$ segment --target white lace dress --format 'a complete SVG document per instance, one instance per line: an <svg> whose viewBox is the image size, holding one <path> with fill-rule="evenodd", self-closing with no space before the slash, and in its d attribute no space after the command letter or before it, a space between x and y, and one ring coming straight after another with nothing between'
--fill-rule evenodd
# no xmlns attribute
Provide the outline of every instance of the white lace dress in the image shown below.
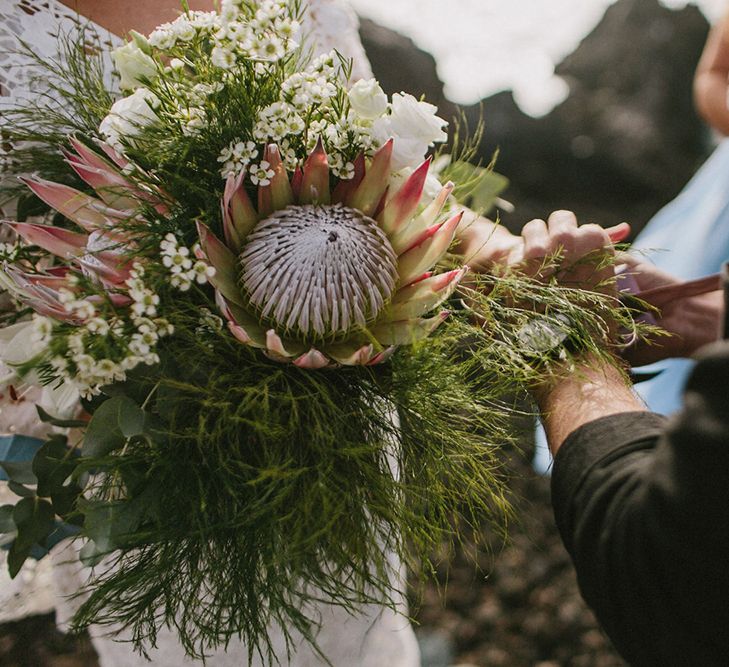
<svg viewBox="0 0 729 667"><path fill-rule="evenodd" d="M414 634L406 618L407 606L403 598L400 615L378 605L364 606L359 614L352 616L337 608L323 605L319 608L322 624L318 644L335 667L416 667L419 663L419 654ZM80 587L88 573L77 565L76 545L66 544L38 563L27 563L15 581L8 578L4 554L0 549L0 623L55 610L59 624L63 627L73 613L73 604L69 599ZM17 66L18 60L13 53L19 37L42 55L54 56L59 28L71 28L76 19L75 14L55 0L0 0L0 113L4 103L25 100L31 105L34 91L30 90L28 72ZM335 48L354 61L353 78L369 78L372 74L358 35L358 21L353 11L340 0L309 0L305 28L311 44L320 52ZM179 667L198 663L187 659L173 632L161 632L158 638L158 648L150 653L151 664L134 653L129 644L104 637L101 630L90 628L101 667L132 667L149 664L159 667ZM36 395L27 395L22 403L13 402L0 389L0 435L14 433L42 436L33 405ZM299 650L287 661L283 633L271 627L270 635L280 662L298 667L312 667L325 664L302 640ZM232 642L227 651L215 652L205 663L213 667L241 667L247 663L247 652L244 646ZM0 505L16 500L0 482ZM401 570L399 563L392 558L393 573ZM119 41L113 36L107 36L111 45ZM260 665L256 658L251 665Z"/></svg>

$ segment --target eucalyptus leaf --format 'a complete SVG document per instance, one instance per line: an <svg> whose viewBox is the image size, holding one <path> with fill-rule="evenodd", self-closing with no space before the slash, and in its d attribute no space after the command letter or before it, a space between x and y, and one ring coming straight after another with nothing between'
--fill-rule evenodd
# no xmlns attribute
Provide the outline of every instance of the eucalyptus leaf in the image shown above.
<svg viewBox="0 0 729 667"><path fill-rule="evenodd" d="M74 472L78 463L78 459L68 447L66 438L58 436L47 441L38 451L33 461L33 470L38 481L37 494L42 497L47 497L62 490L66 481Z"/></svg>
<svg viewBox="0 0 729 667"><path fill-rule="evenodd" d="M0 549L6 550L10 547L15 539L16 531L6 533L0 533Z"/></svg>
<svg viewBox="0 0 729 667"><path fill-rule="evenodd" d="M144 503L133 500L87 506L84 512L84 534L93 540L99 550L103 553L107 553L126 544L128 536L135 532L141 522L145 510Z"/></svg>
<svg viewBox="0 0 729 667"><path fill-rule="evenodd" d="M51 504L46 500L35 498L23 498L15 507L13 513L13 520L18 530L18 536L15 541L31 545L37 543L41 544L53 528L55 517Z"/></svg>
<svg viewBox="0 0 729 667"><path fill-rule="evenodd" d="M86 567L93 567L99 563L103 558L105 554L99 550L96 544L91 539L79 550L79 559Z"/></svg>
<svg viewBox="0 0 729 667"><path fill-rule="evenodd" d="M10 491L23 498L33 498L36 496L36 492L32 489L30 489L23 485L13 481L8 481L8 487Z"/></svg>
<svg viewBox="0 0 729 667"><path fill-rule="evenodd" d="M6 473L10 480L20 484L37 484L37 479L33 471L32 461L21 461L17 462L9 461L0 461L0 466Z"/></svg>
<svg viewBox="0 0 729 667"><path fill-rule="evenodd" d="M40 405L35 405L40 419L44 423L48 423L61 428L81 428L86 426L87 422L82 420L62 419L55 417L46 412Z"/></svg>
<svg viewBox="0 0 729 667"><path fill-rule="evenodd" d="M55 513L64 518L75 510L75 502L82 492L82 488L73 483L56 489L51 493L51 500L53 507Z"/></svg>
<svg viewBox="0 0 729 667"><path fill-rule="evenodd" d="M103 456L118 448L123 446L127 439L144 434L145 413L134 401L126 396L114 396L106 401L97 409L88 425L84 440L82 455L89 457L98 457Z"/></svg>
<svg viewBox="0 0 729 667"><path fill-rule="evenodd" d="M5 533L11 533L16 531L16 525L12 518L14 507L13 505L4 505L0 507L0 534Z"/></svg>
<svg viewBox="0 0 729 667"><path fill-rule="evenodd" d="M17 538L11 545L7 558L9 575L10 575L11 579L16 577L25 561L30 555L32 549L32 545L27 545L19 544Z"/></svg>

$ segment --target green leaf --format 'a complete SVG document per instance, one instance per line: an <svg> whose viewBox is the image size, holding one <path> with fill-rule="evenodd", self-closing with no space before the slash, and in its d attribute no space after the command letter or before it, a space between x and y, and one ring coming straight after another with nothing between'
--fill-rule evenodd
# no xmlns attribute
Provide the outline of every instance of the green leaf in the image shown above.
<svg viewBox="0 0 729 667"><path fill-rule="evenodd" d="M178 391L164 384L161 385L157 391L155 404L157 412L162 419L169 420L173 415L176 407L179 401L180 395Z"/></svg>
<svg viewBox="0 0 729 667"><path fill-rule="evenodd" d="M14 507L13 505L4 505L0 507L0 534L5 533L11 533L16 531L16 525L12 518Z"/></svg>
<svg viewBox="0 0 729 667"><path fill-rule="evenodd" d="M448 180L451 180L459 184L453 194L459 202L482 214L487 213L494 205L499 195L505 190L509 183L508 179L502 175L487 168L479 166L463 161L457 161L448 166L446 174Z"/></svg>
<svg viewBox="0 0 729 667"><path fill-rule="evenodd" d="M114 396L106 401L97 409L88 425L84 439L82 456L97 457L103 456L124 445L127 439L144 434L145 413L134 401L125 396Z"/></svg>
<svg viewBox="0 0 729 667"><path fill-rule="evenodd" d="M56 436L47 441L36 454L33 461L33 470L38 481L37 494L42 497L48 497L62 489L66 481L74 472L78 464L79 460L68 447L66 438L62 436Z"/></svg>
<svg viewBox="0 0 729 667"><path fill-rule="evenodd" d="M55 516L51 505L48 501L37 498L23 498L15 507L13 513L13 520L18 530L18 535L16 542L32 545L36 543L40 544L51 531L54 525Z"/></svg>
<svg viewBox="0 0 729 667"><path fill-rule="evenodd" d="M55 426L63 428L82 428L86 426L87 422L80 420L67 420L54 417L45 411L40 405L36 405L36 407L40 420L45 423L49 423Z"/></svg>
<svg viewBox="0 0 729 667"><path fill-rule="evenodd" d="M55 513L64 518L75 510L75 502L82 492L82 488L74 483L69 485L62 487L53 491L51 495L51 500L53 507Z"/></svg>
<svg viewBox="0 0 729 667"><path fill-rule="evenodd" d="M47 501L36 498L23 498L14 508L12 517L17 529L17 535L8 554L8 564L11 577L15 577L30 554L34 546L43 544L48 535L52 532L55 522L54 512L51 506Z"/></svg>
<svg viewBox="0 0 729 667"><path fill-rule="evenodd" d="M33 546L19 545L17 539L16 539L11 546L7 556L9 574L12 580L17 575L26 559L28 558Z"/></svg>
<svg viewBox="0 0 729 667"><path fill-rule="evenodd" d="M100 551L94 541L90 540L79 550L79 558L84 565L88 567L93 567L99 563L104 557L104 552Z"/></svg>
<svg viewBox="0 0 729 667"><path fill-rule="evenodd" d="M21 484L37 484L37 479L33 472L32 461L21 461L17 462L5 461L0 461L0 467L4 470L11 481Z"/></svg>
<svg viewBox="0 0 729 667"><path fill-rule="evenodd" d="M23 485L13 481L9 481L8 486L9 490L19 496L26 498L34 498L36 495L35 491L24 486Z"/></svg>
<svg viewBox="0 0 729 667"><path fill-rule="evenodd" d="M84 534L94 541L98 550L103 553L107 553L121 546L126 542L126 538L138 528L145 511L144 503L132 500L109 503L88 505L83 511L85 516L84 527Z"/></svg>

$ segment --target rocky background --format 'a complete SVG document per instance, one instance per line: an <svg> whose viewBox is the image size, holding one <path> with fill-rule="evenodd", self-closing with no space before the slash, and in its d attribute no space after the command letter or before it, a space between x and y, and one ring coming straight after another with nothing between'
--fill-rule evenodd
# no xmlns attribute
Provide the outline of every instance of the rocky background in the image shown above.
<svg viewBox="0 0 729 667"><path fill-rule="evenodd" d="M497 169L512 180L505 197L516 206L514 213L502 214L503 223L516 232L531 217L543 217L556 208L573 208L583 220L611 224L627 219L638 232L653 213L674 197L711 150L711 135L692 110L691 79L709 28L703 16L693 5L676 12L661 7L657 0L621 0L610 8L601 23L556 70L570 83L571 96L547 116L536 120L522 114L508 91L461 110L473 128L482 116L487 130L479 152L486 163L497 147L501 149ZM567 554L561 546L549 505L549 479L536 476L529 467L531 427L525 427L521 453L504 453L511 474L517 520L510 525L510 541L505 545L484 525L484 538L493 544L495 553L489 555L467 543L456 555L450 569L439 571L440 586L429 586L412 600L425 667L473 666L484 667L617 667L623 665L580 598ZM389 93L406 90L437 104L446 118L460 111L445 98L432 56L418 50L409 39L364 20L361 34L376 75ZM0 626L0 667L96 667L97 661L87 638L67 638L56 631L52 615Z"/></svg>
<svg viewBox="0 0 729 667"><path fill-rule="evenodd" d="M555 70L570 84L569 98L543 118L534 119L520 112L510 92L503 92L461 110L473 129L482 118L486 127L480 158L487 164L496 148L501 149L496 169L512 180L505 198L516 204L516 212L503 216L504 223L514 230L533 217L541 217L558 208L572 208L584 219L609 225L626 220L639 230L656 211L675 196L710 152L711 135L694 111L691 97L692 77L709 28L705 18L694 5L677 12L665 8L656 0L621 0L609 8L600 24ZM448 119L460 110L445 99L432 56L418 50L410 40L367 21L362 21L362 38L376 75L388 93L404 90L424 95L441 109L441 115Z"/></svg>

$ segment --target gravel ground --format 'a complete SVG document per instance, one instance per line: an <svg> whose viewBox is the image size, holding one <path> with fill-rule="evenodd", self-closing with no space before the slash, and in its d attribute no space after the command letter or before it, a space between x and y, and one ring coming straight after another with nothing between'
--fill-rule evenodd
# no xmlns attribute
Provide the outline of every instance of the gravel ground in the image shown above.
<svg viewBox="0 0 729 667"><path fill-rule="evenodd" d="M579 594L575 575L554 523L550 502L549 478L535 475L523 454L509 460L517 519L509 526L509 541L498 553L491 555L468 544L458 551L449 571L439 572L440 586L430 584L424 591L420 605L413 600L423 658L423 667L446 667L450 665L488 667L621 667L626 664L617 655ZM497 538L487 526L482 531L497 545Z"/></svg>
<svg viewBox="0 0 729 667"><path fill-rule="evenodd" d="M449 569L439 570L439 583L430 584L412 601L423 658L423 667L622 667L625 663L618 658L580 597L570 561L559 539L549 503L549 479L533 474L525 454L509 458L516 509L516 519L509 528L509 542L492 555L469 544L458 550ZM0 667L97 667L97 660L87 637L74 638L65 636L56 630L53 615L28 618L16 623L0 625ZM484 537L496 546L500 543L491 529L483 527Z"/></svg>

